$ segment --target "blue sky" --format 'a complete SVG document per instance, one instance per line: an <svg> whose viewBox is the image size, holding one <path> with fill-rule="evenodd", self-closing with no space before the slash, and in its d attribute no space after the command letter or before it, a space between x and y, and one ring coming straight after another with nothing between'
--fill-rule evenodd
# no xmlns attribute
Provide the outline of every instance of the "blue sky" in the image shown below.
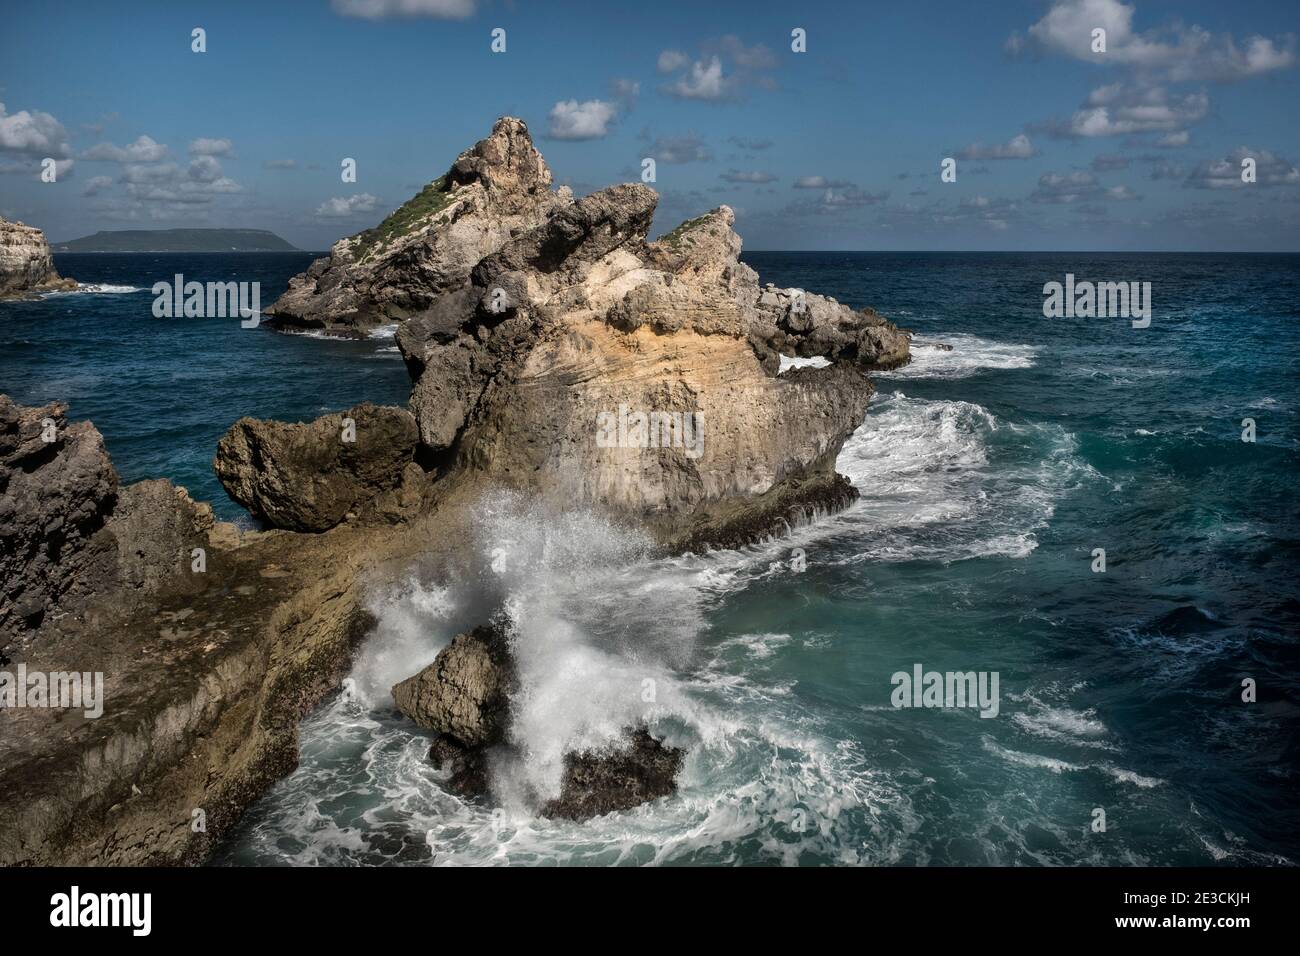
<svg viewBox="0 0 1300 956"><path fill-rule="evenodd" d="M270 229L311 250L373 224L436 176L505 113L525 118L556 177L579 194L640 176L642 158L654 157L661 203L655 232L726 202L749 249L929 249L1300 250L1299 4L1292 0L1181 2L1098 0L917 1L902 3L554 3L489 0L332 0L5 4L0 21L0 214L41 227L56 241L104 229L229 226ZM340 181L342 158L357 159L357 183ZM40 182L40 161L57 160L58 182ZM1240 182L1241 158L1256 160L1256 183ZM943 158L957 159L957 181L940 182ZM207 53L191 52L192 28L206 30ZM1093 28L1106 29L1106 53L1091 51ZM491 52L491 31L506 30L506 53ZM790 50L794 28L806 30L807 52Z"/></svg>

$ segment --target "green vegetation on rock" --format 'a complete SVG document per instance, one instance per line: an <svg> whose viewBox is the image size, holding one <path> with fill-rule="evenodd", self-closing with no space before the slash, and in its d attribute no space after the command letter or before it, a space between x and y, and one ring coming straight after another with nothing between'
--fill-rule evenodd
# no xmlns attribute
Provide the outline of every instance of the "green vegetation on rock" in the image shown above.
<svg viewBox="0 0 1300 956"><path fill-rule="evenodd" d="M354 253L358 261L363 260L373 252L382 251L395 239L405 235L429 218L436 215L450 205L454 198L449 188L448 177L444 175L425 186L418 194L403 204L375 227L359 233L355 238Z"/></svg>
<svg viewBox="0 0 1300 956"><path fill-rule="evenodd" d="M682 241L686 233L704 223L711 218L710 213L702 216L683 222L661 238L658 242L670 244L676 244Z"/></svg>

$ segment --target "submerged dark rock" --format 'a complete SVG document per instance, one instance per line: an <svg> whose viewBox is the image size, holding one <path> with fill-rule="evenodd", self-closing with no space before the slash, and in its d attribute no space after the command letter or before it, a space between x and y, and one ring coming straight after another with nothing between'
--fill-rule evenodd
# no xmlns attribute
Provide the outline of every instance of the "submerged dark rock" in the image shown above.
<svg viewBox="0 0 1300 956"><path fill-rule="evenodd" d="M544 816L579 820L630 809L659 798L673 795L685 752L656 740L644 727L630 732L628 745L567 754L560 797L545 804L541 811Z"/></svg>

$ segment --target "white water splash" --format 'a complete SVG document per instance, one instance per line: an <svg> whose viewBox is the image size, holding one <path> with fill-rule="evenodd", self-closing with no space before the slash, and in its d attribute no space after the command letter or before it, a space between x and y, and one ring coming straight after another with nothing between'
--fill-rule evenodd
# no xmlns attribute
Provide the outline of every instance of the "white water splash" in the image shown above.
<svg viewBox="0 0 1300 956"><path fill-rule="evenodd" d="M985 370L1019 369L1034 367L1037 350L1034 346L997 342L962 333L937 336L915 335L911 342L911 363L893 371L873 373L876 377L888 379L955 379L964 378ZM940 348L941 345L951 345L951 350Z"/></svg>
<svg viewBox="0 0 1300 956"><path fill-rule="evenodd" d="M42 294L42 298L46 298L90 294L126 294L147 291L143 288L125 285L86 283L75 289L50 291Z"/></svg>

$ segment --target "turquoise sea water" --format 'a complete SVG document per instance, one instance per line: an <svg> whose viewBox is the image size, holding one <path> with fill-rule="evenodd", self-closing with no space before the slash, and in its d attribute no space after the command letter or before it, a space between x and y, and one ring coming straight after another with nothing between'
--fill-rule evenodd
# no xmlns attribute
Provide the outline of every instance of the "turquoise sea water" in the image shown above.
<svg viewBox="0 0 1300 956"><path fill-rule="evenodd" d="M218 863L443 863L1294 864L1300 861L1298 785L1300 472L1300 256L1037 254L757 254L745 256L765 280L875 307L917 334L914 365L876 377L878 395L838 462L863 495L851 509L753 549L657 562L589 515L549 515L506 495L484 501L475 548L485 562L453 579L399 581L372 600L379 622L346 688L304 723L302 766L253 808ZM148 286L181 270L188 279L260 278L267 303L310 256L63 256L60 270L110 289L0 306L0 390L25 403L62 398L99 426L124 480L167 475L235 517L208 467L217 436L240 414L306 419L362 401L403 402L408 380L389 338L344 343L240 329L232 320L154 320ZM469 805L446 793L424 759L428 741L392 711L386 688L424 665L456 631L502 602L515 614L527 698L512 730L524 756L501 766L502 807ZM690 750L676 798L580 825L536 819L527 794L553 787L565 748L598 743L639 718ZM1072 273L1081 279L1152 282L1152 326L1134 330L1126 319L1044 319L1042 286ZM894 708L891 674L923 670L996 672L1000 691L996 718L968 709ZM506 548L510 573L490 574L486 562ZM1256 682L1257 702L1241 701L1242 679ZM1243 418L1256 421L1256 442L1241 441ZM1091 571L1095 548L1106 550L1106 573Z"/></svg>

